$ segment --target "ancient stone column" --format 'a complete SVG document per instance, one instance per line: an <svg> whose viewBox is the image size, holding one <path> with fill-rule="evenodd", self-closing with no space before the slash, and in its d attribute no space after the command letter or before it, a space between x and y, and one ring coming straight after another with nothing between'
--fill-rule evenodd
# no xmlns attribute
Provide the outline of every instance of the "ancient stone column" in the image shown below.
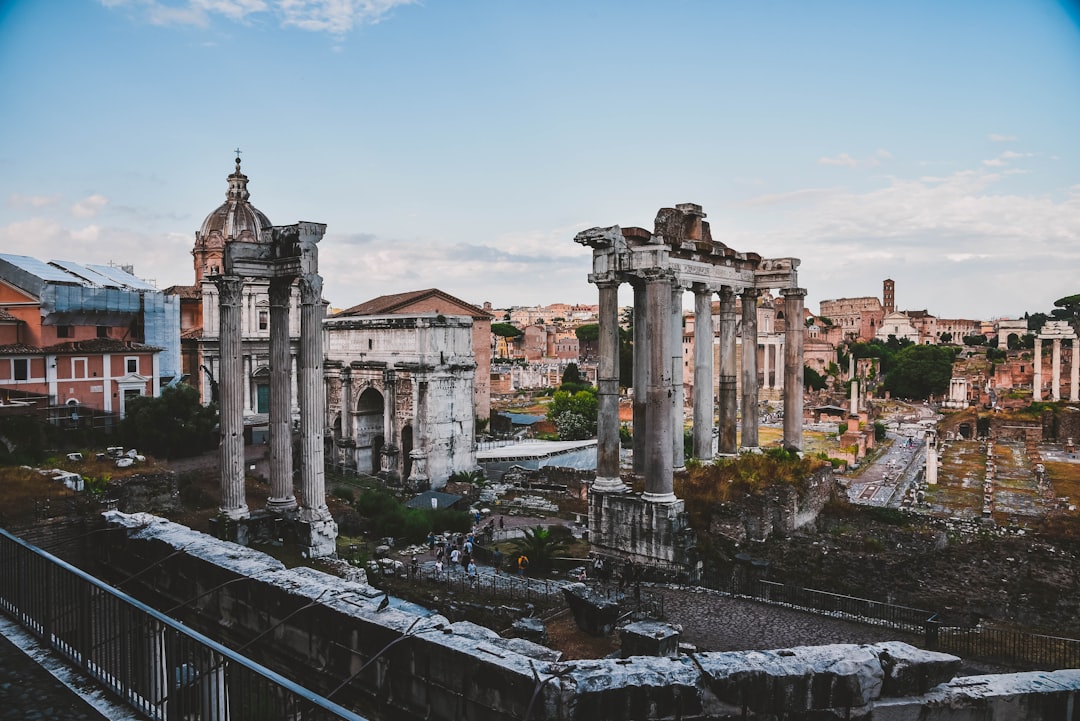
<svg viewBox="0 0 1080 721"><path fill-rule="evenodd" d="M852 417L858 417L859 404L858 400L859 384L855 376L855 360L852 352L849 356L850 401L850 406L849 415Z"/></svg>
<svg viewBox="0 0 1080 721"><path fill-rule="evenodd" d="M783 339L778 338L774 345L774 356L775 360L774 379L773 389L782 389L786 387L786 377L785 377L787 365L786 361L787 345Z"/></svg>
<svg viewBox="0 0 1080 721"><path fill-rule="evenodd" d="M1033 382L1032 397L1033 401L1042 401L1042 345L1040 337L1037 334L1034 340L1033 367Z"/></svg>
<svg viewBox="0 0 1080 721"><path fill-rule="evenodd" d="M741 402L742 413L740 446L744 449L755 449L759 447L758 432L758 383L757 354L758 347L757 338L757 299L761 292L754 288L746 288L741 295L742 305L742 357L741 380L742 395Z"/></svg>
<svg viewBox="0 0 1080 721"><path fill-rule="evenodd" d="M719 414L718 437L718 452L725 455L737 453L738 448L737 435L737 404L738 400L737 371L736 322L735 295L731 287L724 286L719 293L719 353L718 396Z"/></svg>
<svg viewBox="0 0 1080 721"><path fill-rule="evenodd" d="M1070 375L1070 402L1076 402L1080 401L1080 388L1077 387L1080 385L1080 365L1077 361L1077 350L1080 343L1080 339L1075 337L1071 339L1072 345L1070 358L1071 362Z"/></svg>
<svg viewBox="0 0 1080 721"><path fill-rule="evenodd" d="M346 440L352 440L354 433L354 429L352 417L354 401L351 374L351 368L347 365L340 371L341 395L340 406L341 428L341 437Z"/></svg>
<svg viewBox="0 0 1080 721"><path fill-rule="evenodd" d="M398 400L396 370L386 368L383 372L384 407L383 412L383 433L384 443L380 463L380 469L383 476L392 481L400 480L399 466L402 460L400 455L397 410ZM422 412L422 404L426 404L426 384L417 384L413 387L417 394L416 406L418 414ZM414 447L421 447L421 438L414 437Z"/></svg>
<svg viewBox="0 0 1080 721"><path fill-rule="evenodd" d="M620 477L618 401L619 379L618 281L605 281L596 283L599 290L599 360L597 381L598 395L598 407L597 430L598 437L596 478L592 489L601 492L621 492L627 490Z"/></svg>
<svg viewBox="0 0 1080 721"><path fill-rule="evenodd" d="M640 476L645 475L646 461L647 393L649 374L649 341L646 292L644 283L640 281L633 281L634 312L633 347L633 474Z"/></svg>
<svg viewBox="0 0 1080 721"><path fill-rule="evenodd" d="M1055 402L1060 400L1061 353L1061 339L1056 337L1052 340L1052 365L1051 372L1052 376L1051 381L1051 400Z"/></svg>
<svg viewBox="0 0 1080 721"><path fill-rule="evenodd" d="M269 405L270 451L270 495L267 502L267 509L276 513L290 512L298 506L293 490L292 473L293 468L291 418L291 363L289 321L292 279L273 278L270 282L269 290L270 310L269 326L270 336L270 390Z"/></svg>
<svg viewBox="0 0 1080 721"><path fill-rule="evenodd" d="M762 384L765 389L770 389L774 387L773 381L770 376L770 356L772 345L767 337L762 345Z"/></svg>
<svg viewBox="0 0 1080 721"><path fill-rule="evenodd" d="M785 301L786 315L784 353L784 446L801 450L803 443L803 398L804 388L803 365L803 342L804 338L803 307L806 290L801 288L790 288L782 291Z"/></svg>
<svg viewBox="0 0 1080 721"><path fill-rule="evenodd" d="M655 270L646 280L646 293L647 299L646 322L650 339L649 348L649 375L647 393L646 460L644 500L655 502L674 502L676 498L673 493L672 438L674 426L671 351L672 333L670 327L673 316L671 312L672 280L665 274Z"/></svg>
<svg viewBox="0 0 1080 721"><path fill-rule="evenodd" d="M219 387L221 440L220 445L221 499L220 512L230 519L248 518L249 514L245 496L245 469L243 423L243 387L245 383L243 372L241 309L243 282L238 276L218 276L220 320L219 338L221 357L220 362Z"/></svg>
<svg viewBox="0 0 1080 721"><path fill-rule="evenodd" d="M711 292L705 285L695 284L693 290L695 299L694 348L693 455L700 460L709 460L713 458L712 443L712 433L714 413L713 390L713 329L711 309Z"/></svg>
<svg viewBox="0 0 1080 721"><path fill-rule="evenodd" d="M671 312L672 316L670 325L671 339L671 385L674 414L673 416L672 459L673 468L681 470L685 467L684 433L685 429L685 416L684 379L682 298L684 290L680 284L672 283Z"/></svg>
<svg viewBox="0 0 1080 721"><path fill-rule="evenodd" d="M937 459L936 436L936 431L929 428L926 432L926 458L925 479L928 485L935 485L937 481L938 464Z"/></svg>
<svg viewBox="0 0 1080 721"><path fill-rule="evenodd" d="M330 519L325 497L324 447L325 395L322 385L322 324L323 308L321 300L322 278L316 274L305 274L300 277L300 306L301 324L299 370L300 431L301 439L301 484L303 504L300 514L302 521L320 521Z"/></svg>

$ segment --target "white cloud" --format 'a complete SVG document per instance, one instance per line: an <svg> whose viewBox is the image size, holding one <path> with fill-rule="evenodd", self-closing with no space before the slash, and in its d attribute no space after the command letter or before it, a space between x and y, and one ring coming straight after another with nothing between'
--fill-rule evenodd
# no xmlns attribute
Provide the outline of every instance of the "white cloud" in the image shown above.
<svg viewBox="0 0 1080 721"><path fill-rule="evenodd" d="M982 161L983 164L989 167L1000 167L1006 165L1006 161L999 157L997 158L987 159Z"/></svg>
<svg viewBox="0 0 1080 721"><path fill-rule="evenodd" d="M378 23L386 18L394 8L404 5L415 4L417 0L106 0L100 0L106 8L128 8L145 17L148 22L158 25L191 25L206 28L214 17L245 23L262 16L269 16L282 26L342 36L362 25Z"/></svg>
<svg viewBox="0 0 1080 721"><path fill-rule="evenodd" d="M990 141L995 142L1013 142L1018 140L1017 136L1008 135L992 133L987 136Z"/></svg>
<svg viewBox="0 0 1080 721"><path fill-rule="evenodd" d="M75 217L86 218L95 217L101 209L107 205L110 201L105 196L98 194L94 194L83 199L74 204L71 208L71 212Z"/></svg>
<svg viewBox="0 0 1080 721"><path fill-rule="evenodd" d="M10 195L7 200L7 206L14 208L41 208L57 204L61 199L61 195L26 195L15 193Z"/></svg>
<svg viewBox="0 0 1080 721"><path fill-rule="evenodd" d="M830 157L826 156L819 158L818 163L822 165L836 166L855 167L858 165L858 161L853 157L847 153L840 153L839 155Z"/></svg>
<svg viewBox="0 0 1080 721"><path fill-rule="evenodd" d="M846 152L833 156L824 156L818 159L818 163L822 165L848 167L853 168L860 167L875 168L892 159L893 155L887 149L878 149L874 154L862 159L858 159Z"/></svg>

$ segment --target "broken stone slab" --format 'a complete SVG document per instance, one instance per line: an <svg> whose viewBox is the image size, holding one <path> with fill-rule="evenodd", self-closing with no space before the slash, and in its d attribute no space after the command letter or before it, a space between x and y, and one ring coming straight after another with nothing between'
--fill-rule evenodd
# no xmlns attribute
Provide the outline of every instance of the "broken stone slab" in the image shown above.
<svg viewBox="0 0 1080 721"><path fill-rule="evenodd" d="M541 619L532 617L518 619L512 624L512 628L519 637L540 644L546 644L548 639L546 626Z"/></svg>
<svg viewBox="0 0 1080 721"><path fill-rule="evenodd" d="M759 713L786 714L819 709L864 707L880 696L884 675L877 655L867 646L848 644L835 644L815 647L801 647L772 651L753 651L699 654L694 657L710 680L710 688L723 703L744 707Z"/></svg>
<svg viewBox="0 0 1080 721"><path fill-rule="evenodd" d="M960 658L947 654L920 649L902 642L883 642L870 645L879 658L884 674L882 696L891 697L925 694L934 687L952 680L960 669L962 662Z"/></svg>
<svg viewBox="0 0 1080 721"><path fill-rule="evenodd" d="M617 599L611 599L594 592L585 583L572 583L563 587L563 593L574 616L577 627L590 635L601 637L611 634L621 614L621 610Z"/></svg>
<svg viewBox="0 0 1080 721"><path fill-rule="evenodd" d="M924 695L880 699L873 707L873 721L908 721L913 718L922 721L953 721L959 719L977 719L981 721L1051 721L1074 718L1075 697L1080 686L1080 670L1072 669L1049 672L1038 672L960 677L935 687Z"/></svg>

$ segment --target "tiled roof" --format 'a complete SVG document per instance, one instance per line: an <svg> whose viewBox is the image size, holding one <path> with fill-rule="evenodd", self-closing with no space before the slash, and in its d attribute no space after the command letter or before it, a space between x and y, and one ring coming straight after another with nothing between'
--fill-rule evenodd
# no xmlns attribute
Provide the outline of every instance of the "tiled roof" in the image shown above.
<svg viewBox="0 0 1080 721"><path fill-rule="evenodd" d="M335 317L391 314L399 312L403 308L408 305L430 297L437 297L461 307L464 313L470 315L475 319L491 318L492 316L480 308L435 288L381 296L336 313Z"/></svg>
<svg viewBox="0 0 1080 721"><path fill-rule="evenodd" d="M131 351L138 352L156 352L164 349L135 342L106 338L96 338L80 341L70 341L46 347L42 350L48 353L60 354L69 353L105 353Z"/></svg>
<svg viewBox="0 0 1080 721"><path fill-rule="evenodd" d="M166 295L176 295L186 300L201 300L201 290L199 286L189 285L174 285L167 288L162 292Z"/></svg>
<svg viewBox="0 0 1080 721"><path fill-rule="evenodd" d="M202 338L203 332L202 327L194 327L182 331L180 335L181 340L190 340L194 339L197 340Z"/></svg>
<svg viewBox="0 0 1080 721"><path fill-rule="evenodd" d="M13 344L0 345L0 355L32 355L42 353L42 349L25 344L17 343Z"/></svg>

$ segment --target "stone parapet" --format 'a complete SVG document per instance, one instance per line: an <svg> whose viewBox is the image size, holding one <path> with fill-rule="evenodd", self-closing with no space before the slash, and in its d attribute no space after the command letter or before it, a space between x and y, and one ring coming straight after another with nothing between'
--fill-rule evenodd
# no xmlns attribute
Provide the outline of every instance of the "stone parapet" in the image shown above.
<svg viewBox="0 0 1080 721"><path fill-rule="evenodd" d="M110 512L104 516L116 530L95 547L101 571L126 582L125 590L155 605L169 607L185 623L310 689L373 719L511 721L526 718L574 721L776 719L807 721L829 718L857 718L892 721L1013 720L1042 721L1069 718L1080 686L1080 670L953 678L961 659L895 642L864 645L845 644L764 651L707 652L676 656L633 656L629 658L561 661L557 652L522 639L504 639L493 631L465 622L455 623L393 599L382 609L383 592L357 581L349 581L306 568L291 569L257 551L221 541L151 515Z"/></svg>

